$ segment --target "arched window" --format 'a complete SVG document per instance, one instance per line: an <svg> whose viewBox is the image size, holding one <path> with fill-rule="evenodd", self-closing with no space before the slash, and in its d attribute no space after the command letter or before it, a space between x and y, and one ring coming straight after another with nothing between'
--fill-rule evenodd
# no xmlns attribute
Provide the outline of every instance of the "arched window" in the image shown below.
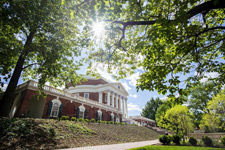
<svg viewBox="0 0 225 150"><path fill-rule="evenodd" d="M58 103L54 103L52 107L51 115L49 116L53 117L57 117L58 116L59 108L59 104Z"/></svg>
<svg viewBox="0 0 225 150"><path fill-rule="evenodd" d="M62 105L60 100L56 99L52 100L49 104L49 110L47 110L51 113L50 114L49 113L50 117L60 117L60 116L62 109Z"/></svg>
<svg viewBox="0 0 225 150"><path fill-rule="evenodd" d="M102 112L103 111L99 110L97 112L97 120L102 120Z"/></svg>
<svg viewBox="0 0 225 150"><path fill-rule="evenodd" d="M79 108L79 118L84 118L85 114L85 108L82 104Z"/></svg>
<svg viewBox="0 0 225 150"><path fill-rule="evenodd" d="M113 120L114 122L114 114L112 112L110 116L112 122Z"/></svg>
<svg viewBox="0 0 225 150"><path fill-rule="evenodd" d="M120 122L120 118L119 115L117 115L116 120L116 122Z"/></svg>

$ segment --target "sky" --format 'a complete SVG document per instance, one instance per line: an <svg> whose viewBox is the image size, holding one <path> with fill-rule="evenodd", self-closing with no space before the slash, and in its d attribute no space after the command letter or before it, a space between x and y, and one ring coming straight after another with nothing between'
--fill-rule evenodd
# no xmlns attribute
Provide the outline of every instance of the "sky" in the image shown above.
<svg viewBox="0 0 225 150"><path fill-rule="evenodd" d="M162 95L157 93L157 91L146 91L148 90L140 91L142 90L137 91L136 86L137 80L141 74L141 71L137 71L132 75L130 75L126 77L126 78L119 81L120 82L121 82L129 94L128 99L128 116L133 116L140 115L148 100L149 101L152 97L154 98L158 97L161 99L166 99L166 95ZM112 76L107 72L107 68L106 70L103 65L100 64L95 66L99 74L103 77L112 82L119 82L112 78ZM96 37L104 35L104 31L100 31L105 28L101 27L98 27L101 25L102 27L102 24L97 24L95 28L95 25L93 28ZM87 73L86 72L87 64L84 64L78 72L78 73L83 74ZM218 76L218 73L213 72L211 73L207 73L205 74L208 78L209 77L213 78ZM190 74L186 75L186 77L181 75L180 78L180 80L182 80L186 78L188 76L196 74L193 72ZM201 82L203 82L207 80L207 78L203 78ZM23 82L20 78L19 83L20 84L24 83ZM7 85L6 83L3 88L4 89L6 89ZM84 55L81 57L85 57L85 56L84 52L82 55Z"/></svg>

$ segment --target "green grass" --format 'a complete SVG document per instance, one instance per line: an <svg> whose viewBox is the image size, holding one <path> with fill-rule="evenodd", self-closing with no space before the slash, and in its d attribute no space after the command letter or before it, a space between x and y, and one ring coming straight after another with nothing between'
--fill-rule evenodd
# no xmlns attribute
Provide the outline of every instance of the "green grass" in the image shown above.
<svg viewBox="0 0 225 150"><path fill-rule="evenodd" d="M225 148L218 148L202 147L186 146L143 146L145 147L141 147L129 149L130 150L225 150Z"/></svg>

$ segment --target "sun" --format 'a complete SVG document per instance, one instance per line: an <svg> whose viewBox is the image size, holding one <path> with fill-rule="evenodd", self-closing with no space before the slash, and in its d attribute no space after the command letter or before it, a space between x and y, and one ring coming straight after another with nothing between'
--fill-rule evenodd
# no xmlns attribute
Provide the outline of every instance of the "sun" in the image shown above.
<svg viewBox="0 0 225 150"><path fill-rule="evenodd" d="M97 38L102 38L100 37L104 36L105 29L105 25L104 22L97 22L93 24L93 28L94 34Z"/></svg>

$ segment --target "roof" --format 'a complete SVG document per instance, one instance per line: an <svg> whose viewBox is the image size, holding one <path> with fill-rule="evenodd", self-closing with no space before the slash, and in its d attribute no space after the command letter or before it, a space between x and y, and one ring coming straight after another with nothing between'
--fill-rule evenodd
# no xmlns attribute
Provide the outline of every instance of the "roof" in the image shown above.
<svg viewBox="0 0 225 150"><path fill-rule="evenodd" d="M90 76L83 76L87 79L96 80L101 79L105 81L106 82L111 85L120 84L120 85L122 88L127 94L128 95L129 95L128 91L127 91L121 82L113 82L101 76L98 78L97 78Z"/></svg>
<svg viewBox="0 0 225 150"><path fill-rule="evenodd" d="M135 120L136 119L140 119L145 121L154 122L156 122L154 120L141 116L130 116L130 118Z"/></svg>

